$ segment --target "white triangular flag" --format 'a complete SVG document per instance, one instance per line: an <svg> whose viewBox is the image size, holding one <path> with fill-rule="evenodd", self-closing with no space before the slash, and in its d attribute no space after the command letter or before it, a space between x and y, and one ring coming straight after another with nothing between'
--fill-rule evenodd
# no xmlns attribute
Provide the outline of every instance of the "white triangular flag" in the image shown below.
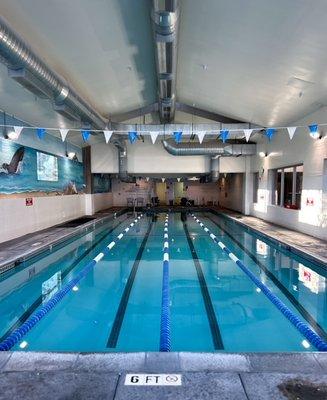
<svg viewBox="0 0 327 400"><path fill-rule="evenodd" d="M23 128L22 126L13 126L15 132L16 138L17 139L18 139Z"/></svg>
<svg viewBox="0 0 327 400"><path fill-rule="evenodd" d="M201 144L203 140L206 133L205 131L200 131L196 133L198 137L200 144Z"/></svg>
<svg viewBox="0 0 327 400"><path fill-rule="evenodd" d="M68 133L69 129L59 129L62 141L64 142Z"/></svg>
<svg viewBox="0 0 327 400"><path fill-rule="evenodd" d="M106 143L108 144L109 141L112 135L113 131L105 130L103 132L104 134Z"/></svg>
<svg viewBox="0 0 327 400"><path fill-rule="evenodd" d="M150 133L151 139L153 144L155 144L157 138L159 134L159 132L155 131L151 131Z"/></svg>
<svg viewBox="0 0 327 400"><path fill-rule="evenodd" d="M247 142L248 142L253 131L253 129L245 129L243 130L245 135L246 141Z"/></svg>
<svg viewBox="0 0 327 400"><path fill-rule="evenodd" d="M289 135L291 141L293 137L296 129L298 127L287 127L287 128Z"/></svg>

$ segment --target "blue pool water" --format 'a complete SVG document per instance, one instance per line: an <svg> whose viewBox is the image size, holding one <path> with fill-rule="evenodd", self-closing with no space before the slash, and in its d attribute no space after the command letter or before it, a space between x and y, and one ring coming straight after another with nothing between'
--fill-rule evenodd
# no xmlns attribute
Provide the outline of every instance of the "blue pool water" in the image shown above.
<svg viewBox="0 0 327 400"><path fill-rule="evenodd" d="M24 263L11 272L0 276L0 336L2 341L15 329L20 326L82 271L85 266L113 240L117 243L61 300L15 345L14 350L59 351L97 351L104 352L159 351L162 291L164 228L165 214L158 214L157 218L144 216L117 241L117 236L134 220L134 216L125 214ZM171 351L224 351L229 352L312 351L316 350L248 277L189 215L185 218L179 213L169 213L169 274ZM197 216L246 266L257 277L296 315L327 341L327 319L326 270L303 259L267 241L233 221L212 213L198 212Z"/></svg>

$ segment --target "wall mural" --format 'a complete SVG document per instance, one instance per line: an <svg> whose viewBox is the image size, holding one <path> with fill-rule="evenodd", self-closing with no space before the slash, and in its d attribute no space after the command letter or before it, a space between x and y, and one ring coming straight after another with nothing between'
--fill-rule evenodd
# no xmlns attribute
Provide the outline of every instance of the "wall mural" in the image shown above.
<svg viewBox="0 0 327 400"><path fill-rule="evenodd" d="M96 193L106 193L111 192L111 179L109 174L105 174L95 173L96 174L92 174L93 178L93 192Z"/></svg>
<svg viewBox="0 0 327 400"><path fill-rule="evenodd" d="M0 194L13 194L30 192L41 195L46 193L55 192L59 194L76 194L84 191L84 183L83 164L77 161L72 161L65 157L56 156L51 154L18 144L9 140L0 139Z"/></svg>

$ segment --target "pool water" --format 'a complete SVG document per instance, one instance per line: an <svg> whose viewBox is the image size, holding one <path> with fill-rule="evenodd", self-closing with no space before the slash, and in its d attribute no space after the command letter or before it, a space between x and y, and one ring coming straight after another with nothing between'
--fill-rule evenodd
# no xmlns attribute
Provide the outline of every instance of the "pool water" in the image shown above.
<svg viewBox="0 0 327 400"><path fill-rule="evenodd" d="M162 290L164 229L165 213L154 216L144 216L117 242L116 237L135 219L133 215L124 214L113 220L94 228L0 276L0 336L2 341L69 282L114 239L116 244L62 300L51 310L14 346L13 350L107 352L159 351ZM228 257L191 216L179 213L169 213L169 279L172 351L262 352L285 351L312 351L316 350L234 262ZM273 244L228 218L207 212L197 212L197 217L281 300L302 320L311 326L323 339L327 340L327 321L326 270Z"/></svg>

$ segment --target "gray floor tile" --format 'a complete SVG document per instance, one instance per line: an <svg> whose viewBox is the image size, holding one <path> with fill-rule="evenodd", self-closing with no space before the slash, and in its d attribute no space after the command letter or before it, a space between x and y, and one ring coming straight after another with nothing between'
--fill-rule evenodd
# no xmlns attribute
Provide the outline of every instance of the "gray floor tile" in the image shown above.
<svg viewBox="0 0 327 400"><path fill-rule="evenodd" d="M6 364L3 369L5 371L40 371L59 370L72 369L74 366L77 359L77 354L71 353L65 353L23 352L14 352L9 360Z"/></svg>
<svg viewBox="0 0 327 400"><path fill-rule="evenodd" d="M145 353L114 353L113 354L103 353L79 354L75 367L75 371L111 371L115 372L120 371L135 371L144 370L145 357Z"/></svg>
<svg viewBox="0 0 327 400"><path fill-rule="evenodd" d="M215 399L224 400L247 400L240 380L238 374L226 373L211 373L184 373L182 377L182 386L124 386L125 375L122 376L119 382L118 388L115 400L211 400Z"/></svg>
<svg viewBox="0 0 327 400"><path fill-rule="evenodd" d="M322 369L312 354L308 353L284 353L280 354L276 353L268 353L263 354L253 354L249 355L249 359L251 367L251 371L264 372L284 372L289 373L298 372L307 373L305 372L314 373L321 373Z"/></svg>
<svg viewBox="0 0 327 400"><path fill-rule="evenodd" d="M10 352L0 352L0 370L4 367L12 353Z"/></svg>
<svg viewBox="0 0 327 400"><path fill-rule="evenodd" d="M33 399L42 400L85 399L108 400L113 400L118 378L118 374L102 373L83 373L75 374L70 372L56 371L57 372L9 372L0 374L0 400L7 400Z"/></svg>
<svg viewBox="0 0 327 400"><path fill-rule="evenodd" d="M326 375L314 374L291 374L269 373L242 373L241 378L247 395L249 400L283 400L287 399L292 400L323 400L327 398ZM292 388L292 393L290 393L290 388Z"/></svg>
<svg viewBox="0 0 327 400"><path fill-rule="evenodd" d="M231 354L203 353L192 353L180 352L180 360L181 366L183 371L215 371L219 372L230 371L238 372L250 370L250 365L246 355L236 354Z"/></svg>
<svg viewBox="0 0 327 400"><path fill-rule="evenodd" d="M179 357L179 353L154 353L148 352L150 353L146 353L145 362L145 371L150 372L158 372L160 373L181 371L181 367Z"/></svg>
<svg viewBox="0 0 327 400"><path fill-rule="evenodd" d="M327 353L315 353L314 356L317 361L324 371L325 372L327 372Z"/></svg>

